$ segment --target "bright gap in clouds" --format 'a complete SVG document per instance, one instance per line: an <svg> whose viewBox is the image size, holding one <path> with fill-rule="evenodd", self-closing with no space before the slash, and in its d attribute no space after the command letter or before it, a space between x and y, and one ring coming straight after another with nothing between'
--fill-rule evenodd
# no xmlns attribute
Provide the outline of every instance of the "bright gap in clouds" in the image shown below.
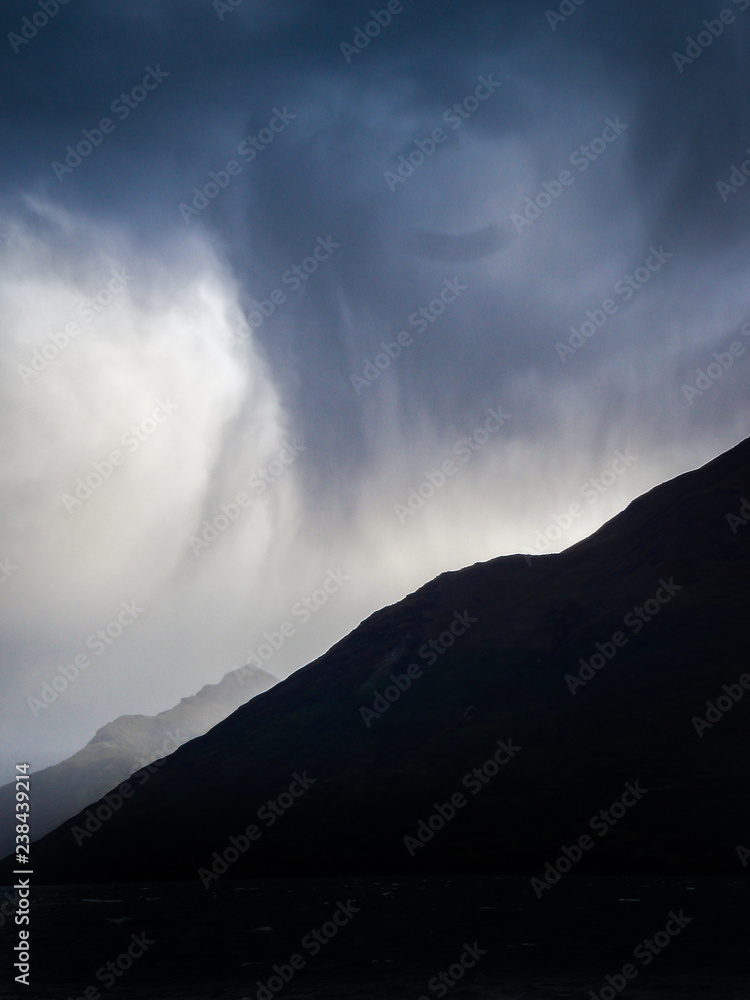
<svg viewBox="0 0 750 1000"><path fill-rule="evenodd" d="M241 490L241 480L280 451L284 435L282 410L260 359L248 349L242 357L233 352L229 336L240 319L234 282L206 243L197 237L148 256L131 246L124 235L30 201L25 212L14 221L0 261L0 308L6 325L0 391L9 425L4 452L3 496L7 554L17 569L3 596L8 623L9 669L15 677L10 696L29 729L28 753L56 756L52 744L75 750L94 729L123 711L157 711L215 677L201 677L196 663L180 663L183 643L159 627L159 607L181 590L183 631L191 631L190 605L216 567L210 547L197 558L189 540ZM232 548L242 553L247 580L251 580L264 559L274 532L269 508L261 502L235 528ZM64 664L79 654L89 655L93 665L35 720L25 703ZM87 637L116 617L123 603L135 601L145 612L99 658ZM245 433L241 466L218 482L226 440L241 413ZM222 582L248 599L248 584L229 578ZM293 505L294 476L283 483L287 505Z"/></svg>

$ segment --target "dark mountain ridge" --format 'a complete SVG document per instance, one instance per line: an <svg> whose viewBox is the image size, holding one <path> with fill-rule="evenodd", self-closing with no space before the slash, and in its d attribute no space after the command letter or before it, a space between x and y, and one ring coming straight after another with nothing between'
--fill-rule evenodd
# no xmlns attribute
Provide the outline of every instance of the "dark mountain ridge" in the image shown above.
<svg viewBox="0 0 750 1000"><path fill-rule="evenodd" d="M85 811L32 846L37 882L158 880L285 875L520 872L538 875L568 856L578 872L742 874L736 846L750 841L750 796L738 762L746 759L749 697L747 604L750 555L750 439L705 466L654 488L588 538L557 555L502 557L439 577L395 605L375 613L321 657L174 753L134 798L120 806L77 846ZM695 724L719 698L730 698L729 707L705 730Z"/></svg>
<svg viewBox="0 0 750 1000"><path fill-rule="evenodd" d="M266 671L247 665L228 673L216 684L204 685L196 694L182 698L178 704L153 716L139 715L121 716L101 727L87 744L74 754L59 763L32 773L34 793L33 836L37 839L55 828L125 780L135 772L164 759L180 745L203 734L255 695L272 687L278 679ZM15 805L15 782L0 786L0 856L12 850L15 839L14 809Z"/></svg>

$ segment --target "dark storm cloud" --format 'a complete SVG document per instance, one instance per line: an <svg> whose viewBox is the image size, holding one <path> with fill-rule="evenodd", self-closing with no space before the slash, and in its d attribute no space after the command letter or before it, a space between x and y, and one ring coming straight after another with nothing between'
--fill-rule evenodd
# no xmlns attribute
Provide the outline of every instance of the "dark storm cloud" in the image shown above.
<svg viewBox="0 0 750 1000"><path fill-rule="evenodd" d="M243 286L246 311L280 285L283 275L309 255L318 237L331 238L342 247L331 260L256 331L288 406L311 433L311 457L328 465L367 459L361 402L351 391L350 377L452 276L471 287L461 306L441 319L389 376L398 382L405 425L425 407L440 426L461 414L468 398L489 399L506 380L533 368L551 380L568 379L551 347L614 282L590 286L603 261L622 259L622 275L637 267L653 242L679 255L661 289L667 313L694 269L745 241L748 202L743 192L728 206L719 199L715 187L750 142L750 108L738 96L745 90L750 16L731 0L735 20L700 58L678 70L673 57L718 11L701 2L642 5L584 3L561 20L546 13L570 5L408 3L355 55L355 33L371 19L369 6L302 2L268 5L245 0L235 8L207 2L134 4L122 9L101 3L66 4L20 51L4 50L8 93L2 125L10 155L4 177L5 197L26 189L102 217L126 214L140 239L153 241L184 224L178 210L234 157L243 173L190 224L208 228L230 259ZM528 232L516 233L510 217L568 165L571 153L600 134L607 117L620 114L628 131ZM74 173L59 182L49 165L108 114L116 129ZM384 176L438 127L448 134L433 156L392 190ZM240 142L267 126L276 108L288 109L295 120L250 164L237 155ZM166 74L164 82L122 121L110 109L155 65ZM474 92L477 79L488 74L502 85L479 110L448 127L444 114ZM588 379L608 356L599 345L576 356L576 371ZM38 7L28 3L3 17L7 32ZM341 416L341 433L331 432L332 408ZM627 343L641 351L643 338L635 329ZM440 402L420 386L438 386Z"/></svg>

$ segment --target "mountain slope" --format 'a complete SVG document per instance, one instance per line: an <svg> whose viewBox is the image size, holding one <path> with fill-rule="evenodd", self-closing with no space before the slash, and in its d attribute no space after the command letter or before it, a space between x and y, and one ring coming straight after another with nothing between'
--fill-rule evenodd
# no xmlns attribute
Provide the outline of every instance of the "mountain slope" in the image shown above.
<svg viewBox="0 0 750 1000"><path fill-rule="evenodd" d="M590 836L577 869L606 872L742 872L734 848L750 836L750 797L737 765L746 756L750 694L737 681L748 669L747 583L750 560L750 440L712 462L648 492L589 538L558 555L504 557L441 576L404 600L373 615L319 659L247 704L202 737L177 750L134 799L126 803L77 849L71 822L33 846L36 880L204 879L253 875L481 871L540 873L567 848ZM741 695L712 727L697 732L695 720L723 693L722 684Z"/></svg>
<svg viewBox="0 0 750 1000"><path fill-rule="evenodd" d="M152 716L136 715L122 716L100 728L86 746L66 760L32 774L34 794L33 836L39 838L127 779L133 772L167 756L183 743L203 734L255 695L272 687L278 680L266 671L247 666L227 674L218 684L205 685L197 694L184 698L173 708ZM0 786L0 857L12 850L15 836L13 818L15 798L15 783Z"/></svg>

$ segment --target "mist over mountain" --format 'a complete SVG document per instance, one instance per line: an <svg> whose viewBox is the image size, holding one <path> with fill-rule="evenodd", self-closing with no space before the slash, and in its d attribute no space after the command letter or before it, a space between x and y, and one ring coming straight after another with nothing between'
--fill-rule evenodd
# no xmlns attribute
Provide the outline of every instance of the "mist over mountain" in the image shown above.
<svg viewBox="0 0 750 1000"><path fill-rule="evenodd" d="M32 846L39 881L214 880L247 876L404 873L536 873L551 888L557 858L572 859L579 872L738 874L742 870L737 847L750 838L750 795L737 780L737 762L747 755L748 670L747 578L750 565L750 438L710 463L647 492L586 540L551 556L507 556L442 575L398 603L377 612L317 660L243 706L205 735L176 750L131 801L101 800ZM100 818L84 836L80 832L91 813Z"/></svg>
<svg viewBox="0 0 750 1000"><path fill-rule="evenodd" d="M166 757L185 742L203 734L251 698L273 686L278 680L269 673L251 665L228 673L218 684L206 685L193 696L185 697L173 708L153 716L125 715L102 727L80 751L57 764L33 773L34 803L32 818L32 837L39 838L141 769L146 768L141 780L154 773ZM0 787L0 856L11 851L15 838L14 816L16 784L10 783Z"/></svg>

